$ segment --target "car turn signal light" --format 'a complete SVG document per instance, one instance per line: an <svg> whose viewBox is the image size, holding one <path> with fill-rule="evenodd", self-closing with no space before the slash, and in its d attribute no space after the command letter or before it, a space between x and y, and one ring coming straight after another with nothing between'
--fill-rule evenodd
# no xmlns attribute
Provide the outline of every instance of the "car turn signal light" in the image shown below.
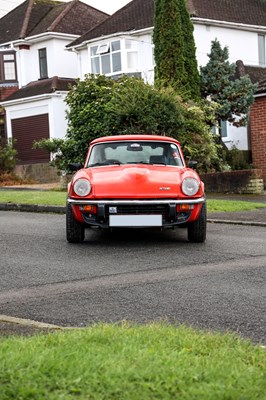
<svg viewBox="0 0 266 400"><path fill-rule="evenodd" d="M194 205L190 204L178 204L176 207L176 211L179 212L187 212L193 209L194 207Z"/></svg>
<svg viewBox="0 0 266 400"><path fill-rule="evenodd" d="M93 205L85 205L82 207L82 211L85 212L93 214L96 214L97 212L97 206Z"/></svg>

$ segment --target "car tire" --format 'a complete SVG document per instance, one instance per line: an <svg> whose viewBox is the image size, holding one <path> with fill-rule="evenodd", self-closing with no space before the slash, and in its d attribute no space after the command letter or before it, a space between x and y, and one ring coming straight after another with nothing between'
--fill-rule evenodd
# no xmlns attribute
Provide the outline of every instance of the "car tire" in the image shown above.
<svg viewBox="0 0 266 400"><path fill-rule="evenodd" d="M196 221L193 222L188 224L188 240L191 242L197 243L201 243L205 241L206 239L206 228L207 224L206 207L206 203L203 203L201 211L199 217Z"/></svg>
<svg viewBox="0 0 266 400"><path fill-rule="evenodd" d="M83 225L75 219L75 218L72 211L71 205L68 203L66 207L66 237L68 242L71 243L80 243L84 241L85 235L85 229Z"/></svg>

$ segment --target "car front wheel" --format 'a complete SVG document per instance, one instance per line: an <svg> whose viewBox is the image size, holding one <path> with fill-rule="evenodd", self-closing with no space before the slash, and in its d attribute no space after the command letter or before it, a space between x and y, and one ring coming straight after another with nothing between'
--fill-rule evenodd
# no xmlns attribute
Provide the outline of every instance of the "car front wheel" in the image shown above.
<svg viewBox="0 0 266 400"><path fill-rule="evenodd" d="M196 242L201 243L205 241L206 239L206 227L207 223L206 210L206 203L203 203L201 211L199 217L196 221L193 222L188 224L188 240L191 242Z"/></svg>
<svg viewBox="0 0 266 400"><path fill-rule="evenodd" d="M68 242L71 243L79 243L83 242L85 235L85 229L83 225L80 222L76 221L76 220L73 214L71 206L68 202L67 204L66 209L66 237Z"/></svg>

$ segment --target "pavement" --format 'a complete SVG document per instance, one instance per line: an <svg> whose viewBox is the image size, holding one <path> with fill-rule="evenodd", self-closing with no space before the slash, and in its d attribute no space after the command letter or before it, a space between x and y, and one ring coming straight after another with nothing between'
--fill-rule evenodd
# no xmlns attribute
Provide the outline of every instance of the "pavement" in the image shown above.
<svg viewBox="0 0 266 400"><path fill-rule="evenodd" d="M208 213L208 223L236 224L243 225L261 226L266 227L266 191L264 194L258 195L218 194L211 193L207 195L207 198L212 199L235 200L265 203L265 208L260 208L252 211L234 212L216 212ZM5 336L16 335L25 336L58 331L59 330L70 329L68 328L63 328L58 326L40 323L36 321L32 321L3 315L0 315L0 337ZM0 210L13 211L44 212L61 213L65 213L65 206L47 206L27 205L6 203L1 203L1 193L0 196ZM3 190L49 190L59 188L59 184L31 184L31 185L0 187L0 191Z"/></svg>

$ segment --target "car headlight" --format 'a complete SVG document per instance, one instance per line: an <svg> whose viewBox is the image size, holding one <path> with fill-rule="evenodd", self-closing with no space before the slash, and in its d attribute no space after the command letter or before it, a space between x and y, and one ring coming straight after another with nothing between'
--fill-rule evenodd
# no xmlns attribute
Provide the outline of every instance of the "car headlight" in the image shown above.
<svg viewBox="0 0 266 400"><path fill-rule="evenodd" d="M192 178L185 178L182 183L182 190L184 194L188 196L192 196L196 194L198 192L200 183L196 179Z"/></svg>
<svg viewBox="0 0 266 400"><path fill-rule="evenodd" d="M91 185L89 181L86 179L79 179L75 182L74 187L74 191L77 195L82 197L86 196L90 193L91 189Z"/></svg>

